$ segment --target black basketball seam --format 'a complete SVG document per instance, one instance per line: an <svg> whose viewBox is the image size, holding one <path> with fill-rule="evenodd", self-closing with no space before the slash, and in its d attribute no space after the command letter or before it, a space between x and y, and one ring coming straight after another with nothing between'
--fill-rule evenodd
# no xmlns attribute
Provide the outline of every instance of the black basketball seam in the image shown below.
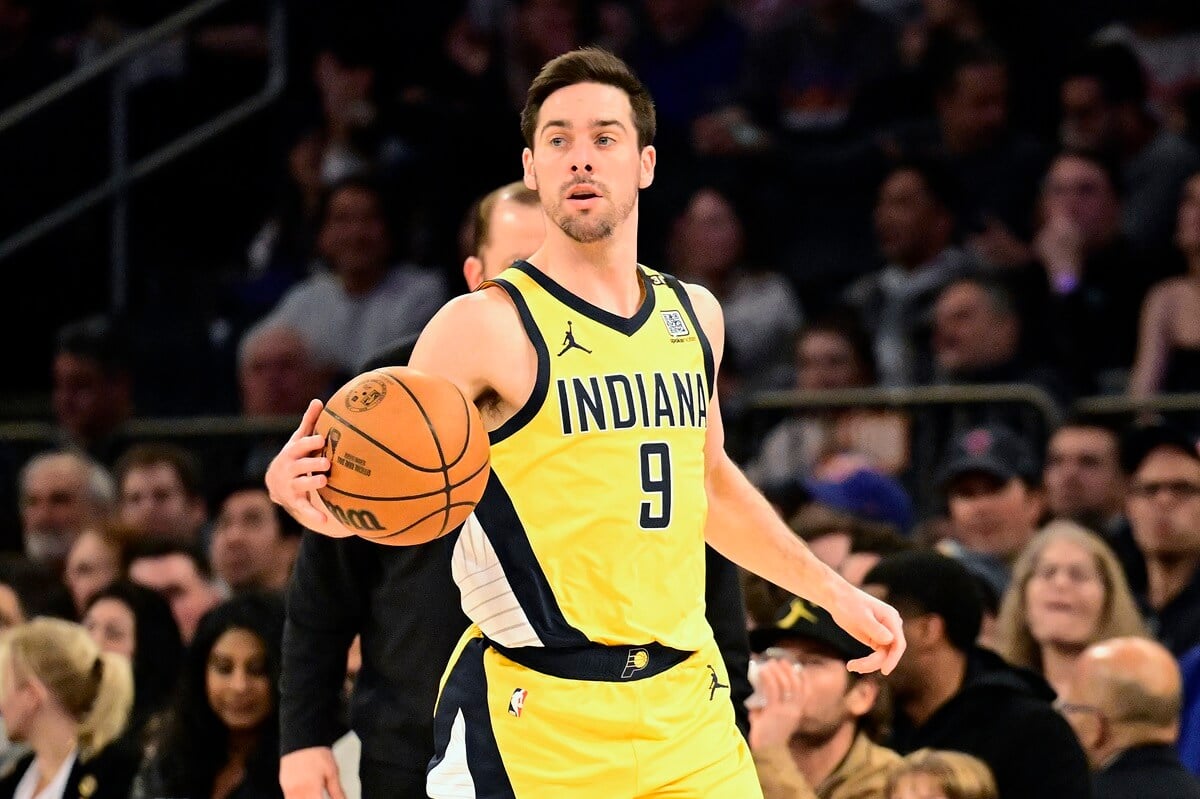
<svg viewBox="0 0 1200 799"><path fill-rule="evenodd" d="M405 533L442 512L443 511L434 511L419 519L401 530L396 531L379 536L367 537L371 541L382 542ZM448 506L449 508L464 507L476 507L478 503L465 501L452 503Z"/></svg>
<svg viewBox="0 0 1200 799"><path fill-rule="evenodd" d="M328 406L323 410L332 417L361 436L364 440L368 441L382 451L406 466L416 471L428 473L444 472L444 468L439 467L431 468L418 465L401 456L361 429L344 417L333 411Z"/></svg>
<svg viewBox="0 0 1200 799"><path fill-rule="evenodd" d="M445 485L444 490L444 517L441 527L444 532L449 522L450 505L452 497L447 463L440 439L431 419L414 392L401 380L387 372L380 372L401 387L409 396L424 419L442 464L441 471Z"/></svg>
<svg viewBox="0 0 1200 799"><path fill-rule="evenodd" d="M363 495L349 492L328 484L324 487L341 496L354 499L388 502L427 498L446 492L442 489L439 489L420 494L412 494L395 496ZM486 462L475 471L460 481L450 485L451 490L461 487L477 477L491 465Z"/></svg>
<svg viewBox="0 0 1200 799"><path fill-rule="evenodd" d="M465 456L469 448L472 434L471 417L471 409L464 394L455 386L459 396L463 403L464 414L467 419L466 430L466 434L461 452L452 460L446 466L452 467L458 464Z"/></svg>

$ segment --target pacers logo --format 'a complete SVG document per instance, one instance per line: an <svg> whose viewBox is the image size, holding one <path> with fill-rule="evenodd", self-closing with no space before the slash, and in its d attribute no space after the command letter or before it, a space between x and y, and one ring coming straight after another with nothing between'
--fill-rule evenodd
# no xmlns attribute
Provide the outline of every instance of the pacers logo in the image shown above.
<svg viewBox="0 0 1200 799"><path fill-rule="evenodd" d="M621 679L629 679L636 673L646 668L649 663L649 654L647 650L641 648L629 649L626 665L621 675Z"/></svg>
<svg viewBox="0 0 1200 799"><path fill-rule="evenodd" d="M353 529L374 532L380 532L384 530L383 526L371 511L362 509L345 509L325 499L325 504L331 513L344 525Z"/></svg>
<svg viewBox="0 0 1200 799"><path fill-rule="evenodd" d="M364 412L378 405L386 395L387 389L386 383L382 379L374 377L366 377L350 389L346 396L345 403L348 410L352 412Z"/></svg>

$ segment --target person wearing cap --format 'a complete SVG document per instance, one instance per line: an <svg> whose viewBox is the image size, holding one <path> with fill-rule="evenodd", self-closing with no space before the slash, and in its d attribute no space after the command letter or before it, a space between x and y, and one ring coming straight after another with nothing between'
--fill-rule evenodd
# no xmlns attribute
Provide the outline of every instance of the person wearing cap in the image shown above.
<svg viewBox="0 0 1200 799"><path fill-rule="evenodd" d="M757 663L758 700L750 711L750 745L766 799L870 799L881 795L891 768L901 760L897 754L872 740L879 733L881 710L878 705L881 686L877 676L849 673L845 663L868 653L865 647L841 629L826 610L795 597L772 626L757 628L750 633L751 648L768 656Z"/></svg>
<svg viewBox="0 0 1200 799"><path fill-rule="evenodd" d="M848 473L814 477L803 482L810 499L837 510L842 511L867 522L889 525L902 535L910 535L914 522L914 509L912 500L902 483L894 477L876 469L862 466L850 469Z"/></svg>
<svg viewBox="0 0 1200 799"><path fill-rule="evenodd" d="M971 570L986 579L997 595L1003 595L1009 581L1012 563L1033 537L1044 514L1044 503L1039 484L1040 474L1037 460L1029 443L1010 428L991 424L967 430L955 439L938 476L938 484L945 496L951 530L946 552L961 558Z"/></svg>
<svg viewBox="0 0 1200 799"><path fill-rule="evenodd" d="M887 680L894 704L892 734L888 744L901 755L925 748L960 750L980 758L993 770L1001 796L1025 799L1086 799L1091 795L1088 761L1070 726L1053 708L1054 691L1040 675L1007 664L997 653L976 645L983 615L975 581L966 567L956 559L930 550L914 550L885 557L864 578L864 589L892 604L900 612L909 648Z"/></svg>
<svg viewBox="0 0 1200 799"><path fill-rule="evenodd" d="M1146 559L1147 587L1142 599L1150 625L1158 640L1178 657L1200 642L1200 452L1195 439L1183 431L1164 423L1133 428L1127 436L1123 453L1126 468L1131 477L1126 505L1134 539Z"/></svg>
<svg viewBox="0 0 1200 799"><path fill-rule="evenodd" d="M1083 650L1070 682L1056 706L1077 733L1094 770L1093 779L1095 799L1200 799L1200 781L1185 770L1176 751L1182 696L1181 674L1175 658L1160 644L1140 637L1124 636L1097 642Z"/></svg>

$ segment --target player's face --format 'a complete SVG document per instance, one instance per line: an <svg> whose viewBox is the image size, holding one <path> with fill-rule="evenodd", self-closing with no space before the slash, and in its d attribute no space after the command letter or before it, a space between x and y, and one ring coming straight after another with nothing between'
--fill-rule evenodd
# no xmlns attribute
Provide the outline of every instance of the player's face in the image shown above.
<svg viewBox="0 0 1200 799"><path fill-rule="evenodd" d="M625 92L613 86L594 83L580 83L559 89L546 98L540 110L533 149L526 148L523 155L526 185L538 191L545 213L569 238L588 245L610 238L636 207L638 190L652 183L655 158L653 147L640 148L629 99Z"/></svg>
<svg viewBox="0 0 1200 799"><path fill-rule="evenodd" d="M527 205L508 199L497 201L493 210L488 240L480 249L478 257L482 264L481 280L491 279L517 260L528 258L541 246L545 236L545 226L541 208Z"/></svg>

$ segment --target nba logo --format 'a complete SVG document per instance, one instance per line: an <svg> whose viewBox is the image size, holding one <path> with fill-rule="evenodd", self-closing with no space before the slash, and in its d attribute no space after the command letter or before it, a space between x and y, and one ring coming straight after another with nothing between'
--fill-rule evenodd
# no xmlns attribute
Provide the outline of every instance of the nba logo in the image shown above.
<svg viewBox="0 0 1200 799"><path fill-rule="evenodd" d="M518 688L513 693L510 699L508 710L509 714L515 717L520 717L527 694L527 690Z"/></svg>

